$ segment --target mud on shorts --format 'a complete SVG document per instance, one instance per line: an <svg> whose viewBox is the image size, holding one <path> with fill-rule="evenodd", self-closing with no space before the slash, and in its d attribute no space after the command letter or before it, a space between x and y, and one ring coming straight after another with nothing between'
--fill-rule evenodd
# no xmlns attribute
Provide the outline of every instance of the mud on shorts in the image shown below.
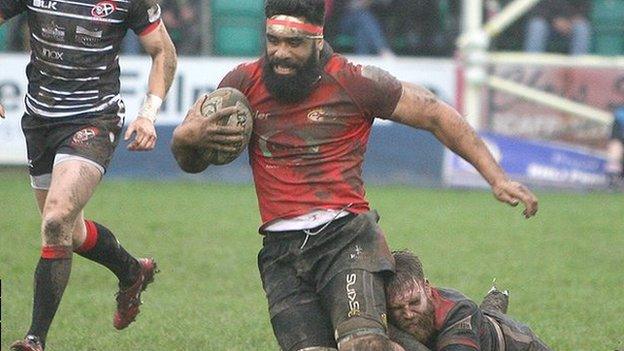
<svg viewBox="0 0 624 351"><path fill-rule="evenodd" d="M498 339L496 351L550 351L551 349L526 325L516 321L508 316L497 311L483 310L485 318L490 322L496 332Z"/></svg>
<svg viewBox="0 0 624 351"><path fill-rule="evenodd" d="M384 287L384 275L394 270L394 262L383 233L377 223L379 218L375 210L357 215L351 214L334 221L316 235L307 237L303 231L265 232L262 248L258 256L258 266L268 301L272 326L280 347L286 351L292 351L314 346L336 348L337 343L362 334L377 334L386 335L386 303ZM320 228L315 228L308 232L314 232Z"/></svg>
<svg viewBox="0 0 624 351"><path fill-rule="evenodd" d="M66 160L77 159L93 164L104 175L118 142L123 124L124 107L120 106L118 113L105 114L96 117L80 118L62 118L56 119L44 118L24 114L21 121L23 132L26 140L31 184L34 189L48 189L50 185L53 166Z"/></svg>

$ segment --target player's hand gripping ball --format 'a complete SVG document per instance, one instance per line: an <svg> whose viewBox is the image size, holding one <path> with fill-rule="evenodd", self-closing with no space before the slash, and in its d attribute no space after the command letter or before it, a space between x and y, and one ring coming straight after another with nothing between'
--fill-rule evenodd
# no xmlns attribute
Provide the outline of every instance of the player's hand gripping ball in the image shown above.
<svg viewBox="0 0 624 351"><path fill-rule="evenodd" d="M201 115L205 117L227 107L233 106L237 106L237 112L222 118L218 121L218 125L241 126L244 128L243 134L244 138L243 142L238 145L235 152L227 152L211 149L205 149L203 156L204 160L211 164L220 165L230 163L240 155L247 145L251 136L253 125L253 113L249 102L243 93L238 90L233 88L226 87L220 88L210 93L200 97L203 101L200 108Z"/></svg>

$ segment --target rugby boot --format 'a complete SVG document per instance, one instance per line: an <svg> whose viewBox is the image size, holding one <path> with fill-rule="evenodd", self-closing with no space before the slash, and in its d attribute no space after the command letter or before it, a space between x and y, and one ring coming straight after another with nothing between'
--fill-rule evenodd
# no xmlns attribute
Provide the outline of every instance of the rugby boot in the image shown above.
<svg viewBox="0 0 624 351"><path fill-rule="evenodd" d="M141 271L135 283L127 288L120 289L116 296L117 306L117 310L114 317L113 324L116 329L121 330L125 328L134 321L136 317L140 312L139 308L142 303L141 298L141 293L146 289L149 284L153 282L155 273L158 273L156 262L151 258L142 258L137 260L141 267Z"/></svg>
<svg viewBox="0 0 624 351"><path fill-rule="evenodd" d="M10 351L43 351L44 348L38 337L33 335L27 335L23 340L19 340L13 343L10 347Z"/></svg>
<svg viewBox="0 0 624 351"><path fill-rule="evenodd" d="M509 293L507 290L501 291L496 288L496 286L492 286L492 287L487 293L479 307L481 310L501 312L506 315L509 303Z"/></svg>

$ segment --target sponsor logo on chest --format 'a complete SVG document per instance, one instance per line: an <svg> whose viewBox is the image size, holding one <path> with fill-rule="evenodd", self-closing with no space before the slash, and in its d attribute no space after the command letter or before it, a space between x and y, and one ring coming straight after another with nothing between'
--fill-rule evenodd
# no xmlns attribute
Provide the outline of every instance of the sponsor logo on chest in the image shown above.
<svg viewBox="0 0 624 351"><path fill-rule="evenodd" d="M33 5L34 7L44 9L57 11L57 1L45 0L33 0Z"/></svg>
<svg viewBox="0 0 624 351"><path fill-rule="evenodd" d="M63 60L63 57L64 53L59 51L51 50L52 49L43 48L43 50L42 52L44 57L56 60Z"/></svg>
<svg viewBox="0 0 624 351"><path fill-rule="evenodd" d="M265 120L269 119L270 116L271 118L271 114L267 112L266 113L262 113L258 112L255 117L255 119L260 120Z"/></svg>
<svg viewBox="0 0 624 351"><path fill-rule="evenodd" d="M92 29L88 29L78 25L76 28L75 40L85 46L89 47L93 47L98 45L102 40L103 30L96 28Z"/></svg>
<svg viewBox="0 0 624 351"><path fill-rule="evenodd" d="M58 41L64 41L66 32L65 28L56 25L54 21L52 21L46 26L42 27L42 36L47 39L52 39Z"/></svg>

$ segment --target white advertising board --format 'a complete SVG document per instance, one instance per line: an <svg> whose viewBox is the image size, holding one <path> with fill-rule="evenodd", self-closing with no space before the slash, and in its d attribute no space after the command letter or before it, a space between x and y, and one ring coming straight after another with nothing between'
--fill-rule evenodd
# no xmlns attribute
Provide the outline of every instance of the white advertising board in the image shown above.
<svg viewBox="0 0 624 351"><path fill-rule="evenodd" d="M163 106L157 124L162 125L177 124L182 120L187 110L199 95L205 92L214 90L224 75L240 63L251 60L252 58L196 57L180 57L178 64L178 71L168 96ZM0 54L0 101L7 111L6 120L0 120L0 164L26 164L26 148L20 125L20 120L24 110L23 100L27 87L25 69L29 59L28 54ZM401 80L422 85L430 89L448 102L453 102L455 91L455 65L451 59L429 59L407 58L382 59L375 57L351 57L355 63L375 65L388 71ZM127 118L132 119L138 110L146 89L150 65L149 57L121 57L121 92L127 108Z"/></svg>

